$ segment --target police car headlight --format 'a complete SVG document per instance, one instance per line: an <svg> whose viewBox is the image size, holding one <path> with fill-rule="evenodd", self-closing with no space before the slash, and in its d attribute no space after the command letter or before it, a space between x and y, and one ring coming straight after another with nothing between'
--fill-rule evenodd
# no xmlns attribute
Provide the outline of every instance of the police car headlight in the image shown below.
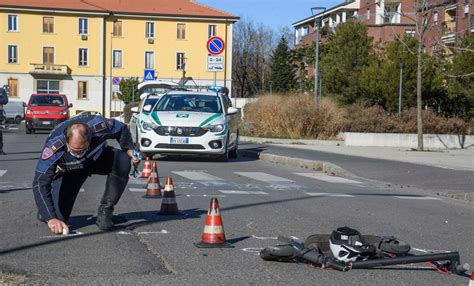
<svg viewBox="0 0 474 286"><path fill-rule="evenodd" d="M158 126L157 125L153 123L143 122L142 125L143 129L148 131L152 130L156 128L158 128Z"/></svg>
<svg viewBox="0 0 474 286"><path fill-rule="evenodd" d="M224 130L225 128L226 127L222 124L219 124L215 125L211 125L203 127L205 129L211 132L220 132Z"/></svg>

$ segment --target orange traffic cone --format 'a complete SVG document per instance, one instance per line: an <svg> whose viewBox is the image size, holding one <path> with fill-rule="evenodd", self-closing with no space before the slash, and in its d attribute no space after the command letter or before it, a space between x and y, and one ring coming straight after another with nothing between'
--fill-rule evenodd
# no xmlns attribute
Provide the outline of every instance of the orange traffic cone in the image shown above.
<svg viewBox="0 0 474 286"><path fill-rule="evenodd" d="M168 177L166 180L162 201L161 208L159 214L162 215L179 215L183 214L179 211L178 207L174 190L173 181L171 177Z"/></svg>
<svg viewBox="0 0 474 286"><path fill-rule="evenodd" d="M160 198L161 196L161 189L157 168L157 164L155 161L152 166L152 169L150 177L148 177L146 192L146 194L142 197L145 198Z"/></svg>
<svg viewBox="0 0 474 286"><path fill-rule="evenodd" d="M470 286L474 286L474 271L472 271L471 274L469 285Z"/></svg>
<svg viewBox="0 0 474 286"><path fill-rule="evenodd" d="M220 215L219 206L217 198L212 198L210 204L205 224L204 230L202 236L202 241L198 243L195 243L195 246L199 248L233 248L233 246L226 241L222 220Z"/></svg>
<svg viewBox="0 0 474 286"><path fill-rule="evenodd" d="M146 178L150 177L151 173L151 166L149 157L147 157L142 171L141 176L142 178Z"/></svg>

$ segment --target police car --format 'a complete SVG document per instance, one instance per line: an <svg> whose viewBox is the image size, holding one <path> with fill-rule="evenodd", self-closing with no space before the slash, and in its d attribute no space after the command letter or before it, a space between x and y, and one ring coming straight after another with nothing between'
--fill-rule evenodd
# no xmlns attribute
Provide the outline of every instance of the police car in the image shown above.
<svg viewBox="0 0 474 286"><path fill-rule="evenodd" d="M162 96L150 113L141 124L137 124L140 135L134 138L140 138L137 144L142 152L149 157L155 154L172 155L185 155L189 154L210 155L222 161L237 157L238 147L238 124L237 109L231 106L231 100L224 94L213 91L204 92L190 91L170 91Z"/></svg>
<svg viewBox="0 0 474 286"><path fill-rule="evenodd" d="M142 128L142 123L149 115L154 106L162 94L154 95L156 94L146 94L140 103L138 107L131 107L132 115L130 122L130 127L129 127L134 143L138 146L141 139L142 134L146 134Z"/></svg>

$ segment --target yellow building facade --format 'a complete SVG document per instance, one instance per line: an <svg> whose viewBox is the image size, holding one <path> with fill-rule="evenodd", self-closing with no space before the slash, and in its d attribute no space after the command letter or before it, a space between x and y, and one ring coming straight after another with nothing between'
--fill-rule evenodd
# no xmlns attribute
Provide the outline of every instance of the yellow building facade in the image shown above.
<svg viewBox="0 0 474 286"><path fill-rule="evenodd" d="M32 93L64 93L73 105L73 114L83 111L97 111L109 116L121 111L124 103L109 96L113 90L112 78L124 78L137 77L143 80L145 70L153 70L157 79L178 82L184 74L202 86L215 84L231 88L232 38L232 26L238 18L229 14L201 5L193 1L178 0L174 2L157 0L139 0L135 2L136 7L121 7L123 1L111 0L115 10L103 9L100 5L103 1L92 6L81 6L83 1L77 1L77 7L65 1L58 0L54 7L41 7L41 1L7 0L0 0L0 86L9 85L11 100L27 102ZM218 72L208 72L208 59L209 53L206 46L208 39L216 35L225 41L225 47L220 55L224 58L223 70Z"/></svg>

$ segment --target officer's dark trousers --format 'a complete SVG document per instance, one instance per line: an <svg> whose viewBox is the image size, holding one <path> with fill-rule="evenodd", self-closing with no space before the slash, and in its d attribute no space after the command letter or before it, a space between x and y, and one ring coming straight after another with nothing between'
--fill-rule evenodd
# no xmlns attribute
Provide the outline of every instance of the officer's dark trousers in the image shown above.
<svg viewBox="0 0 474 286"><path fill-rule="evenodd" d="M105 147L99 158L91 165L87 169L79 171L68 173L59 179L53 181L52 188L53 196L55 205L55 209L60 211L57 215L60 220L68 221L77 196L83 184L88 177L93 174L105 175L112 174L124 178L128 178L131 167L130 158L125 151L110 147Z"/></svg>

